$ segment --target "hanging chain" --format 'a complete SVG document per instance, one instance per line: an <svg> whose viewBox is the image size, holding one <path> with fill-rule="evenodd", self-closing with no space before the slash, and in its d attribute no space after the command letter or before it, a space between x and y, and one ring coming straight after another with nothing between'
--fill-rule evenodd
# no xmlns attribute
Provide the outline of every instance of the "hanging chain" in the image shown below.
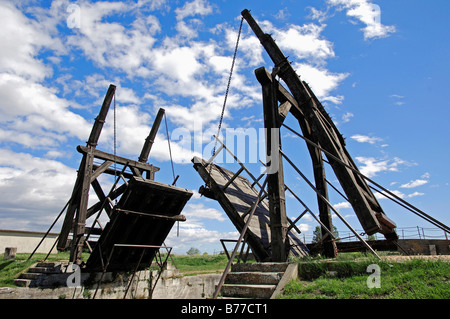
<svg viewBox="0 0 450 319"><path fill-rule="evenodd" d="M234 52L232 63L230 71L226 90L220 118L217 132L216 137L219 138L219 136L223 120L225 110L228 96L231 82L235 63L239 44L240 38L242 31L243 22L244 18L242 16L240 23L240 25L237 39ZM215 142L212 156L214 156L216 151L217 143L217 139L215 139ZM212 167L211 162L210 166L209 173L210 176Z"/></svg>
<svg viewBox="0 0 450 319"><path fill-rule="evenodd" d="M165 112L164 115L166 129L166 133L168 142L169 152L171 163L172 170L174 181L175 183L175 174L173 161L171 149L170 138L169 134L167 120Z"/></svg>
<svg viewBox="0 0 450 319"><path fill-rule="evenodd" d="M113 149L114 148L113 152L114 158L114 179L115 183L114 190L116 189L117 181L117 165L116 161L117 145L117 128L116 105L116 93L114 92L113 98L114 100L113 116L114 115L113 121L114 141ZM117 205L117 197L115 200L115 204Z"/></svg>

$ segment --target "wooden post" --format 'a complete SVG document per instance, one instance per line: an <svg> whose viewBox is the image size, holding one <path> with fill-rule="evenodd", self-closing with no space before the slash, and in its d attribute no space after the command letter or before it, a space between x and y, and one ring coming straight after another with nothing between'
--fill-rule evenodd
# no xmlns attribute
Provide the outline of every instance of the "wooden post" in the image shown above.
<svg viewBox="0 0 450 319"><path fill-rule="evenodd" d="M160 108L158 112L149 134L145 141L145 143L142 149L141 153L139 157L139 162L141 162L146 163L147 161L158 130L163 117L166 111L162 108Z"/></svg>
<svg viewBox="0 0 450 319"><path fill-rule="evenodd" d="M285 202L285 192L283 170L282 159L279 151L281 147L280 130L280 126L278 118L278 104L276 94L277 83L273 77L272 80L262 83L263 104L264 116L264 124L266 131L266 154L270 161L268 164L270 168L267 175L270 225L271 235L272 261L283 262L287 260L289 248L289 241L287 235L287 228L288 230Z"/></svg>
<svg viewBox="0 0 450 319"><path fill-rule="evenodd" d="M17 248L15 247L6 247L5 250L4 255L4 259L2 260L15 260L16 256Z"/></svg>
<svg viewBox="0 0 450 319"><path fill-rule="evenodd" d="M311 156L316 187L323 196L328 199L328 191L326 181L324 164L322 154L320 150L309 144L306 145ZM276 95L279 102L282 103L278 109L280 122L282 122L286 116L285 113L287 109L288 113L291 109L295 110L299 109L298 104L289 92L280 84L274 83L276 90ZM328 229L333 229L330 208L318 195L317 197L319 212L319 217L322 224L322 234L324 237ZM337 248L334 238L329 239L323 243L324 249L324 254L326 257L333 258L337 256ZM295 114L304 135L308 138L312 138L311 128L303 115ZM272 75L263 67L255 71L258 80L261 84L269 81L273 83ZM289 104L289 108L286 107L282 108L282 106L288 104Z"/></svg>

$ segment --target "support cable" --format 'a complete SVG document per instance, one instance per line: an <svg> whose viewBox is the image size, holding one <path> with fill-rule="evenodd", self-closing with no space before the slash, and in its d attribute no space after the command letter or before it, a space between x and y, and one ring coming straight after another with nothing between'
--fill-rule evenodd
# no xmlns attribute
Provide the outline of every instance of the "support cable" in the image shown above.
<svg viewBox="0 0 450 319"><path fill-rule="evenodd" d="M367 249L379 259L381 260L381 259L375 251L368 244L353 228L341 215L331 204L328 200L328 199L323 196L309 180L294 164L280 149L280 153L288 162L294 169L305 181L316 193L333 211L341 220L355 235L364 245Z"/></svg>
<svg viewBox="0 0 450 319"><path fill-rule="evenodd" d="M417 215L428 221L431 220L434 222L433 224L450 234L450 227L440 222L424 212L413 205L404 200L385 188L363 174L359 171L353 167L345 163L337 157L329 152L310 140L300 134L291 128L284 124L281 125L286 128L309 144L315 147L326 154L326 155L330 157L334 160L343 165L352 171L371 183L380 188L387 193L400 202L409 207L416 212Z"/></svg>
<svg viewBox="0 0 450 319"><path fill-rule="evenodd" d="M176 179L175 175L174 166L173 161L171 149L170 138L169 134L167 120L165 112L164 115L166 129L166 132L168 143L169 152L171 164L174 181L173 183L174 183L175 185L177 177Z"/></svg>

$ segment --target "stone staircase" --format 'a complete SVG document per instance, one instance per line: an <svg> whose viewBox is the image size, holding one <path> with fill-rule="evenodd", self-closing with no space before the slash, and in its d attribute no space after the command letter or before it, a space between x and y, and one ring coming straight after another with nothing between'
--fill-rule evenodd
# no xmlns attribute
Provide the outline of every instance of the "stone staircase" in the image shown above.
<svg viewBox="0 0 450 319"><path fill-rule="evenodd" d="M35 265L29 268L26 272L21 274L18 279L15 279L15 284L20 287L31 287L46 286L48 282L49 276L53 279L57 276L63 274L68 264L67 262L40 262ZM62 280L64 281L69 274L67 276L63 276ZM54 280L52 280L52 284L54 284Z"/></svg>
<svg viewBox="0 0 450 319"><path fill-rule="evenodd" d="M281 293L284 287L289 280L297 277L298 273L297 264L291 263L240 263L232 265L231 270L227 275L224 283L220 291L221 298L241 298L264 299L269 299L274 298Z"/></svg>

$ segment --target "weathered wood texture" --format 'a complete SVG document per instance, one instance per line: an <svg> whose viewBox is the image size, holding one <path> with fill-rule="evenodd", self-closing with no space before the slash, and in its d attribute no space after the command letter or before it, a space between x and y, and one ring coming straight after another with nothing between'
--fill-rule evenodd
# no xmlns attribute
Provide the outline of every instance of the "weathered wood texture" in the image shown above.
<svg viewBox="0 0 450 319"><path fill-rule="evenodd" d="M111 103L115 93L115 85L110 85L97 118L94 124L86 146L78 146L77 150L83 155L72 195L69 201L64 221L60 233L57 246L58 250L64 250L70 246L71 250L70 261L79 264L81 263L81 255L85 242L86 236L89 236L89 232L86 228L86 220L94 214L99 213L104 209L110 218L114 205L112 201L128 191L127 180L134 177L141 178L145 176L150 180L154 179L155 172L159 171L158 167L146 163L157 131L165 110L160 109L142 150L138 161L107 153L96 149L97 144ZM101 174L109 174L123 180L124 184L117 183L116 188L105 193L98 180ZM91 185L100 201L88 208L89 194ZM104 161L99 165L94 163L94 161ZM117 169L116 165L122 166L122 170ZM68 239L72 232L72 240ZM96 232L98 230L91 228Z"/></svg>
<svg viewBox="0 0 450 319"><path fill-rule="evenodd" d="M213 167L206 166L206 161L196 157L193 159L194 167L203 179L210 187L212 194L222 207L238 231L241 232L248 218L247 214L251 207L257 198L258 192L245 177L239 176L223 191L224 185L236 174L215 164L209 164ZM270 261L272 255L269 210L269 205L267 199L263 199L257 207L248 227L245 239L258 261ZM306 247L292 231L288 233L290 249L290 254L297 256L304 256L309 255Z"/></svg>
<svg viewBox="0 0 450 319"><path fill-rule="evenodd" d="M266 163L271 166L276 166L276 171L267 175L267 189L268 195L272 253L272 261L286 262L289 248L289 244L287 238L287 222L284 185L283 162L279 151L281 148L280 125L277 95L277 89L276 84L271 81L267 81L262 84L264 124L266 131L266 155L270 163Z"/></svg>
<svg viewBox="0 0 450 319"><path fill-rule="evenodd" d="M111 257L108 267L108 271L124 271L133 270L140 260L141 268L146 267L154 258L157 248L147 248L141 260L140 258L144 248L122 247L115 247L111 255L114 244L137 245L146 245L161 246L166 238L176 220L185 220L184 216L180 214L185 205L192 195L192 191L182 188L136 177L133 177L129 182L128 186L111 215L111 219L106 226L86 264L86 268L92 271L102 270L102 265L106 264L110 255Z"/></svg>
<svg viewBox="0 0 450 319"><path fill-rule="evenodd" d="M348 165L357 169L345 147L345 142L330 117L305 82L301 80L289 62L270 35L263 32L248 10L243 10L242 15L258 38L274 63L280 69L278 75L285 82L297 103L297 107L291 107L290 112L301 122L305 120L310 128L311 136L308 138ZM397 239L398 237L395 231L396 224L388 219L378 202L363 178L350 169L342 165L331 158L327 158L331 165L353 208L361 224L367 234L373 234L377 232L383 233L387 239Z"/></svg>

